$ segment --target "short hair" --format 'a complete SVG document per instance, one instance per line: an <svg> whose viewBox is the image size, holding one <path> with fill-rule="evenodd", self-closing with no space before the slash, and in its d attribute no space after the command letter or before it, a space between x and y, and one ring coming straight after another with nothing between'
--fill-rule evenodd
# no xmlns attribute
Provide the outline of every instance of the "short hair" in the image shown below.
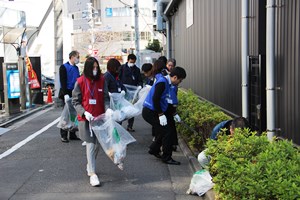
<svg viewBox="0 0 300 200"><path fill-rule="evenodd" d="M175 68L176 64L176 60L173 58L169 58L167 61L167 63L172 62L174 65Z"/></svg>
<svg viewBox="0 0 300 200"><path fill-rule="evenodd" d="M137 59L135 55L133 54L129 54L127 60L127 61L132 60L136 60Z"/></svg>
<svg viewBox="0 0 300 200"><path fill-rule="evenodd" d="M162 60L159 60L159 59L155 61L153 65L153 73L154 75L160 73L161 73L165 66L165 65Z"/></svg>
<svg viewBox="0 0 300 200"><path fill-rule="evenodd" d="M164 63L164 66L166 66L167 62L167 58L165 56L161 56L157 59L160 60Z"/></svg>
<svg viewBox="0 0 300 200"><path fill-rule="evenodd" d="M143 67L141 68L143 72L149 72L152 68L152 64L150 63L145 63L141 66Z"/></svg>
<svg viewBox="0 0 300 200"><path fill-rule="evenodd" d="M99 63L97 59L93 57L88 57L85 62L84 65L83 73L85 77L86 77L93 80L98 80L100 77L101 69L100 71ZM96 76L93 76L93 70L95 61L97 63L98 67L98 71Z"/></svg>
<svg viewBox="0 0 300 200"><path fill-rule="evenodd" d="M70 60L72 56L77 57L75 56L79 55L79 52L75 50L74 50L69 53L69 58Z"/></svg>
<svg viewBox="0 0 300 200"><path fill-rule="evenodd" d="M246 128L250 128L250 127L249 123L247 119L243 117L237 117L233 119L231 125L232 129L239 128L243 129Z"/></svg>
<svg viewBox="0 0 300 200"><path fill-rule="evenodd" d="M185 72L184 68L178 66L178 67L173 68L171 72L170 71L170 76L173 77L173 76L177 76L178 79L185 79L186 77L186 70Z"/></svg>
<svg viewBox="0 0 300 200"><path fill-rule="evenodd" d="M122 65L120 63L117 59L113 58L111 58L107 63L107 69L111 70L114 69L118 70L118 68Z"/></svg>

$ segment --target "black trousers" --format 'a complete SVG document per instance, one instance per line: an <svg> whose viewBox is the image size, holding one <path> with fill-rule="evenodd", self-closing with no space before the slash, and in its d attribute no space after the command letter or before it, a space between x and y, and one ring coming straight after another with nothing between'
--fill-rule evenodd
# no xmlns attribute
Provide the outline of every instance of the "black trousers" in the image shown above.
<svg viewBox="0 0 300 200"><path fill-rule="evenodd" d="M128 123L127 127L132 129L133 128L134 118L135 117L128 119Z"/></svg>
<svg viewBox="0 0 300 200"><path fill-rule="evenodd" d="M169 126L171 131L171 135L172 145L178 145L178 137L175 121L173 115L173 113L170 105L165 113L167 118L167 122Z"/></svg>
<svg viewBox="0 0 300 200"><path fill-rule="evenodd" d="M153 111L152 110L145 107L144 106L142 113L142 115L145 121L152 125L153 129L154 129L155 139L150 146L150 151L154 154L158 154L160 151L161 146L163 152L162 156L162 160L167 161L171 159L172 155L172 145L171 130L168 124L165 126L161 126L159 120L159 118L157 112Z"/></svg>

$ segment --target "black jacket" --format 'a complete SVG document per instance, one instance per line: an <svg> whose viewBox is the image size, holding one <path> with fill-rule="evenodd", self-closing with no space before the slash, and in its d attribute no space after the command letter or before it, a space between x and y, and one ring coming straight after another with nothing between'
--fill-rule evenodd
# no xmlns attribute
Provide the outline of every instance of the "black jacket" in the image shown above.
<svg viewBox="0 0 300 200"><path fill-rule="evenodd" d="M135 64L133 67L129 67L126 62L126 64L121 65L119 72L119 78L123 84L125 84L137 86L143 86L142 78L141 75L140 70Z"/></svg>

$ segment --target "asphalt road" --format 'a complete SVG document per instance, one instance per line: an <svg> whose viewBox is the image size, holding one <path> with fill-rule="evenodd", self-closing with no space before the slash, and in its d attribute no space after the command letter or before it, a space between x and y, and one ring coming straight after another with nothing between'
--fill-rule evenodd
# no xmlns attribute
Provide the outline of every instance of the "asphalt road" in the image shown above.
<svg viewBox="0 0 300 200"><path fill-rule="evenodd" d="M149 155L147 152L152 139L150 126L140 116L135 119L134 129L137 131L132 134L137 141L129 145L123 171L114 165L101 148L98 156L96 169L101 183L101 187L91 187L89 183L89 179L86 173L86 164L85 147L81 146L82 141L72 141L69 143L61 143L60 138L59 129L56 127L57 121L55 121L60 115L62 108L50 108L35 113L7 127L9 130L0 136L0 200L40 200L65 199L80 200L84 199L123 200L151 200L155 199L170 200L186 200L203 199L200 197L186 194L193 172L188 160L184 155L180 149L174 153L173 158L181 162L181 166L174 166L165 164L153 156ZM125 128L128 122L122 122Z"/></svg>

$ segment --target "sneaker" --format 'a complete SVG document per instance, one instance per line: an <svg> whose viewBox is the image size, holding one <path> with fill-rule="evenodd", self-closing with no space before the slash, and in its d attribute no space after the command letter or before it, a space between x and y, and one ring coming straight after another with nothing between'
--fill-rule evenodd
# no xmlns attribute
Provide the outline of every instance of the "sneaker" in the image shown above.
<svg viewBox="0 0 300 200"><path fill-rule="evenodd" d="M93 187L101 185L100 184L100 182L97 175L96 174L92 174L94 175L90 176L90 183Z"/></svg>
<svg viewBox="0 0 300 200"><path fill-rule="evenodd" d="M65 143L68 143L70 141L66 138L61 138L61 141Z"/></svg>
<svg viewBox="0 0 300 200"><path fill-rule="evenodd" d="M84 141L82 144L82 146L86 146L86 142Z"/></svg>
<svg viewBox="0 0 300 200"><path fill-rule="evenodd" d="M131 132L135 132L135 130L133 128L129 127L127 127L127 131Z"/></svg>

